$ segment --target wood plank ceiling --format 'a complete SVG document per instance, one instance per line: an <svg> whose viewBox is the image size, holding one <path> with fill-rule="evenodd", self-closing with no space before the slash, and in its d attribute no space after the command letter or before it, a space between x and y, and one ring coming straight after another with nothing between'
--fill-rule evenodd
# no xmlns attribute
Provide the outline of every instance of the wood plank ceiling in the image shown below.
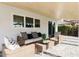
<svg viewBox="0 0 79 59"><path fill-rule="evenodd" d="M79 3L75 2L73 3L68 3L64 2L66 3L62 2L64 3L57 2L59 3L51 2L6 2L2 4L6 4L14 7L20 8L26 10L32 11L32 12L40 14L50 18L61 19L59 18L73 19L79 19Z"/></svg>

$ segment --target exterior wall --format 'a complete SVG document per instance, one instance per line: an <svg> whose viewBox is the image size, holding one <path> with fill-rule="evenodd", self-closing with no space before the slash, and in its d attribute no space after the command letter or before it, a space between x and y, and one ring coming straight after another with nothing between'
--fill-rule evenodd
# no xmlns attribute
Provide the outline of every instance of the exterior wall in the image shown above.
<svg viewBox="0 0 79 59"><path fill-rule="evenodd" d="M44 16L30 12L31 11L27 11L13 7L6 5L0 4L0 34L4 36L6 36L10 38L16 39L16 36L20 34L21 31L25 31L29 33L31 32L35 32L33 31L37 32L46 33L48 38L48 20L49 20L51 19ZM36 19L40 19L40 28L33 28L35 27L31 28L14 28L13 23L13 17L14 13L16 15L26 16L36 18Z"/></svg>

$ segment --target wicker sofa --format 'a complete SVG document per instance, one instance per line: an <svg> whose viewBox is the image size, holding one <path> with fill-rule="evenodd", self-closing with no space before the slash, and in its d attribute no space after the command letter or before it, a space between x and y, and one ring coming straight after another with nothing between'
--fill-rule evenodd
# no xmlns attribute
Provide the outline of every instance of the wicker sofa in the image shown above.
<svg viewBox="0 0 79 59"><path fill-rule="evenodd" d="M32 32L29 34L28 34L25 32L21 32L21 36L17 36L17 41L20 46L27 44L29 44L43 39L41 37L42 35L39 31L38 33L36 32Z"/></svg>

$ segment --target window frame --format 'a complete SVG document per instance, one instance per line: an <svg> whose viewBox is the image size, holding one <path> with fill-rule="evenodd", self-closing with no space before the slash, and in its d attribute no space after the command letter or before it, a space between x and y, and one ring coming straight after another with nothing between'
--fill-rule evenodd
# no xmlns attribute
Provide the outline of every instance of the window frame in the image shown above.
<svg viewBox="0 0 79 59"><path fill-rule="evenodd" d="M35 26L36 28L40 28L40 20L39 19L35 19ZM38 23L37 24L37 22L38 22Z"/></svg>
<svg viewBox="0 0 79 59"><path fill-rule="evenodd" d="M33 28L34 27L33 23L34 24L33 20L35 20L31 17L25 17L25 24L26 22L25 27L28 28ZM30 25L27 25L28 24Z"/></svg>
<svg viewBox="0 0 79 59"><path fill-rule="evenodd" d="M25 23L24 25L24 16L17 15L13 15L13 25L15 28L20 27L24 27ZM20 20L17 20L18 19Z"/></svg>

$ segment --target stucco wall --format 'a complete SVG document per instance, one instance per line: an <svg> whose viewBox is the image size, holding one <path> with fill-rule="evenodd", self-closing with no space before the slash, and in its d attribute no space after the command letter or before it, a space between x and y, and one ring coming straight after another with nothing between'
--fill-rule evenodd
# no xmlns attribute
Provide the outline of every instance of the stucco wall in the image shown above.
<svg viewBox="0 0 79 59"><path fill-rule="evenodd" d="M41 15L28 11L27 11L13 7L6 5L0 4L0 34L4 36L6 36L10 38L16 39L16 36L20 34L21 31L25 31L29 33L31 32L35 32L33 31L37 32L46 33L48 37L48 20L52 20L51 19ZM38 19L40 19L40 25L41 23L40 28L33 28L35 27L31 28L14 28L13 23L13 17L14 13L16 15L26 16L31 17Z"/></svg>

